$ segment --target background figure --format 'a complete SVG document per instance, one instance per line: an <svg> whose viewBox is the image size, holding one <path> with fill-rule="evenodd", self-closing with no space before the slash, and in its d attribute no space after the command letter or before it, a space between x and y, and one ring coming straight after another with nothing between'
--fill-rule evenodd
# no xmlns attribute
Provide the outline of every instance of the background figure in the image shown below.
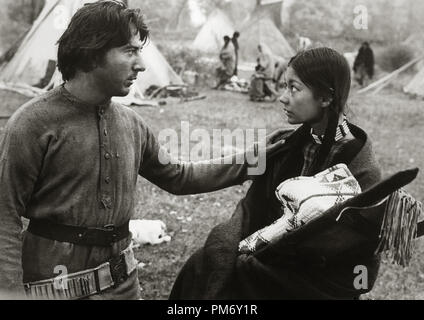
<svg viewBox="0 0 424 320"><path fill-rule="evenodd" d="M366 86L373 77L374 73L374 54L368 42L363 42L359 50L356 58L354 64L353 69L355 73L355 78L358 83L362 86Z"/></svg>
<svg viewBox="0 0 424 320"><path fill-rule="evenodd" d="M258 66L260 66L260 69L264 76L264 87L271 92L271 96L272 100L276 100L278 96L278 92L274 89L273 82L275 67L275 60L271 51L266 45L260 44L258 46L259 55L258 56Z"/></svg>
<svg viewBox="0 0 424 320"><path fill-rule="evenodd" d="M298 51L303 51L308 49L312 47L312 41L308 37L298 36L299 40L298 45Z"/></svg>
<svg viewBox="0 0 424 320"><path fill-rule="evenodd" d="M283 80L283 75L286 70L287 70L288 64L288 60L287 62L284 58L280 58L275 64L275 68L274 73L273 80L275 84L275 89L277 92L280 88L282 84Z"/></svg>
<svg viewBox="0 0 424 320"><path fill-rule="evenodd" d="M224 45L220 52L219 57L221 64L221 66L217 68L217 84L215 88L218 89L230 80L234 73L234 62L235 64L234 51L230 48L229 44L231 40L229 36L225 35L223 39L224 39Z"/></svg>
<svg viewBox="0 0 424 320"><path fill-rule="evenodd" d="M237 76L238 74L238 56L239 46L238 39L240 35L241 34L237 31L235 31L231 40L233 44L234 48L235 56L235 62L234 75Z"/></svg>
<svg viewBox="0 0 424 320"><path fill-rule="evenodd" d="M268 95L268 96L272 94L272 93L265 89L264 82L265 76L263 72L263 69L258 63L255 68L255 73L252 75L250 80L249 95L251 101L264 101L265 96ZM258 61L259 63L259 58Z"/></svg>
<svg viewBox="0 0 424 320"><path fill-rule="evenodd" d="M258 58L258 64L262 67L263 71L263 72L268 78L272 79L274 71L275 63L272 52L271 51L266 45L260 44L258 46L258 53L259 51Z"/></svg>

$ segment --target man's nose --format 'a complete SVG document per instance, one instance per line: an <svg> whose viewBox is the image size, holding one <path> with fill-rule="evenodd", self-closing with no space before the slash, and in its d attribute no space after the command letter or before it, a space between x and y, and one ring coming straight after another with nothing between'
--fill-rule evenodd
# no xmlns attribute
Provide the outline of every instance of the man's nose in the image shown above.
<svg viewBox="0 0 424 320"><path fill-rule="evenodd" d="M144 72L146 69L145 63L144 62L140 55L139 55L136 60L136 61L134 65L134 71L139 72Z"/></svg>

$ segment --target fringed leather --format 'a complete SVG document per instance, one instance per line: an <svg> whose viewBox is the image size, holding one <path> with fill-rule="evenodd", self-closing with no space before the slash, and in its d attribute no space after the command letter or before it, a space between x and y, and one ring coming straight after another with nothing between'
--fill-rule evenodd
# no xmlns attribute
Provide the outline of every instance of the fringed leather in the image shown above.
<svg viewBox="0 0 424 320"><path fill-rule="evenodd" d="M415 199L403 189L400 189L390 195L386 205L384 217L381 228L379 245L376 251L386 256L390 262L399 264L404 267L408 265L411 260L414 240L417 234L417 224L419 216L423 213L422 203Z"/></svg>

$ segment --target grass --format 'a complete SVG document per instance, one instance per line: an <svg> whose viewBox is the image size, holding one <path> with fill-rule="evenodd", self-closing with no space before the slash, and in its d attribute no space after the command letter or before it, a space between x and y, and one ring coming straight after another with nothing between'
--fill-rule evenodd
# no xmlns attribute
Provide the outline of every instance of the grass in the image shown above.
<svg viewBox="0 0 424 320"><path fill-rule="evenodd" d="M172 237L171 243L154 246L144 246L136 252L138 259L147 265L140 270L139 278L143 291L143 299L167 299L176 276L184 263L195 250L203 245L209 232L215 225L228 219L234 210L238 201L242 198L249 186L248 182L241 186L237 186L209 194L182 196L172 196L143 179L139 180L137 187L136 218L149 219L160 219L165 222ZM352 122L358 124L368 132L374 143L374 149L382 168L385 177L397 171L412 167L424 168L424 130L422 126L424 122L423 101L412 100L400 93L384 91L378 96L352 96L349 114ZM248 101L246 96L235 93L205 90L208 99L181 104L177 101L170 101L164 106L157 108L135 108L149 123L156 134L163 128L172 128L179 131L181 121L190 121L191 130L202 128L209 130L227 128L233 130L237 128L266 128L269 132L277 128L288 126L278 103L268 103L258 104ZM401 268L383 263L376 285L368 296L373 299L424 299L424 265L420 261L420 255L424 253L423 240L418 240L414 257L409 267ZM0 92L3 101L0 112L11 112L25 100L15 94ZM406 189L420 201L424 201L424 177L422 174Z"/></svg>

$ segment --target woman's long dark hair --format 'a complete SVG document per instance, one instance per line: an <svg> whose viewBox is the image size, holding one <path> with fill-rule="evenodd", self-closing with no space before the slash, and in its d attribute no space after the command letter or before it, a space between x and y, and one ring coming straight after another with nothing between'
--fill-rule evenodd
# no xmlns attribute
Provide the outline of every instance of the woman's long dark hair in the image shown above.
<svg viewBox="0 0 424 320"><path fill-rule="evenodd" d="M322 170L331 148L334 142L340 114L344 113L351 86L351 76L349 64L343 55L330 48L324 47L321 47L299 52L291 59L288 65L293 68L299 78L306 86L312 90L315 98L332 99L328 109L328 122L323 141L317 156L312 165L309 174L314 174Z"/></svg>
<svg viewBox="0 0 424 320"><path fill-rule="evenodd" d="M99 2L89 3L80 8L72 18L70 23L67 29L58 41L58 68L62 75L64 81L72 79L75 75L77 70L88 72L94 69L98 63L109 49L126 45L130 40L133 35L132 25L139 32L140 40L144 42L148 39L149 31L144 21L144 18L139 9L129 9L126 5L121 2L115 1L97 1Z"/></svg>

